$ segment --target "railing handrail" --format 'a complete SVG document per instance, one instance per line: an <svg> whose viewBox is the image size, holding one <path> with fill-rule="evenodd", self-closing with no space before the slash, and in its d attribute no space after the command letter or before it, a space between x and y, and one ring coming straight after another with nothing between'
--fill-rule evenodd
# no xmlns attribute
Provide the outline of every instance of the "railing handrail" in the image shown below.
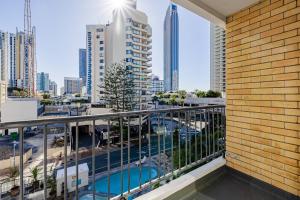
<svg viewBox="0 0 300 200"><path fill-rule="evenodd" d="M10 129L28 127L42 125L49 125L53 124L64 123L81 122L97 120L101 120L105 119L105 120L114 118L127 117L143 115L159 113L171 113L183 111L196 110L204 109L217 108L223 108L226 106L224 105L211 105L207 106L187 107L179 108L157 109L153 110L131 111L127 112L107 113L97 115L75 116L68 117L46 118L33 120L29 120L12 122L8 122L0 123L0 130L6 129Z"/></svg>

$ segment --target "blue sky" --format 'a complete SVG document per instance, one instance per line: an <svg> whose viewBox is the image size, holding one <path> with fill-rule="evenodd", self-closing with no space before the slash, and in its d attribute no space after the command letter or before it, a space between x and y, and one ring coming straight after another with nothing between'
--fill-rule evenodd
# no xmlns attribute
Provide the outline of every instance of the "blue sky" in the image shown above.
<svg viewBox="0 0 300 200"><path fill-rule="evenodd" d="M78 48L85 48L85 24L91 24L108 23L111 19L111 11L107 5L109 0L31 0L32 4L32 22L37 28L37 58L38 72L44 71L49 73L51 79L57 82L59 87L63 86L63 78L66 76L78 76ZM179 16L180 36L180 89L191 91L195 89L201 89L205 90L209 89L210 46L209 22L202 18L180 7L178 9ZM153 29L152 70L154 74L163 77L163 23L166 10L169 4L169 0L138 0L138 9L143 11L149 16L149 22ZM4 31L15 32L16 28L23 29L23 12L24 0L1 0L0 13L0 29Z"/></svg>

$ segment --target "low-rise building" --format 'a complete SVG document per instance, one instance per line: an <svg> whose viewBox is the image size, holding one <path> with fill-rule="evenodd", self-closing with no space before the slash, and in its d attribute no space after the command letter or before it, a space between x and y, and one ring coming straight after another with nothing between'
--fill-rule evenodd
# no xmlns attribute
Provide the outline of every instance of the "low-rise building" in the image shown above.
<svg viewBox="0 0 300 200"><path fill-rule="evenodd" d="M164 92L164 80L160 80L158 76L153 75L152 78L151 87L150 92L151 90L151 94L156 94L160 92Z"/></svg>
<svg viewBox="0 0 300 200"><path fill-rule="evenodd" d="M71 77L65 77L64 80L64 94L68 95L73 94L81 94L82 83L82 79L81 78Z"/></svg>

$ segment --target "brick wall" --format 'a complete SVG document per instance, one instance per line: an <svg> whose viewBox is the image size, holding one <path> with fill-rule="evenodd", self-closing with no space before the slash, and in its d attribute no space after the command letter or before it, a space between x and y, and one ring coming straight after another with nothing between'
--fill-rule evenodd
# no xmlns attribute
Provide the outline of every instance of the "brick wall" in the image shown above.
<svg viewBox="0 0 300 200"><path fill-rule="evenodd" d="M300 92L300 0L265 0L227 18L227 136L227 162L229 166L296 195L300 196Z"/></svg>

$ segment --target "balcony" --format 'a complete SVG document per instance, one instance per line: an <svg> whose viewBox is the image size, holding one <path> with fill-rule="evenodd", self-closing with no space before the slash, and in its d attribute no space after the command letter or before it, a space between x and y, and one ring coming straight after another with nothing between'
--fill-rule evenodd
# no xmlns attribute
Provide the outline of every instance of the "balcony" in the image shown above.
<svg viewBox="0 0 300 200"><path fill-rule="evenodd" d="M71 198L92 199L94 194L97 198L116 198L120 196L134 197L139 195L140 191L151 191L155 185L167 182L187 170L223 156L225 152L225 106L219 106L172 109L108 114L93 116L72 117L7 123L0 124L0 130L15 130L18 145L17 150L21 156L15 156L13 166L20 169L18 175L11 179L2 180L1 197L18 198L31 198L42 199L51 196L67 199ZM37 169L37 175L33 178L31 169ZM11 142L12 138L6 137L6 142ZM0 160L2 168L6 160ZM27 155L28 149L31 149L31 155ZM56 186L50 184L56 181Z"/></svg>

